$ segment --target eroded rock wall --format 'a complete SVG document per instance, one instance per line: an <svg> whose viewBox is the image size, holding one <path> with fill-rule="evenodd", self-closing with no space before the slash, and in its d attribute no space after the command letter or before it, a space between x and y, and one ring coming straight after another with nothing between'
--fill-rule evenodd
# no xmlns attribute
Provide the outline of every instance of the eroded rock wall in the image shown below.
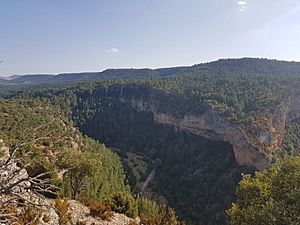
<svg viewBox="0 0 300 225"><path fill-rule="evenodd" d="M149 111L153 113L154 122L162 124L174 126L176 129L188 131L194 134L202 136L212 140L219 140L228 141L233 147L234 152L236 160L240 165L245 165L255 167L260 170L267 168L270 164L270 160L262 153L250 144L244 134L242 129L236 125L227 121L222 117L220 116L219 112L212 108L208 109L202 116L189 115L185 115L184 118L176 118L170 114L162 113L156 111L156 107L153 105L149 105L149 103L138 100L131 99L129 103L132 107L139 111Z"/></svg>
<svg viewBox="0 0 300 225"><path fill-rule="evenodd" d="M158 123L173 126L177 129L188 131L194 134L202 136L212 140L220 140L229 142L233 147L236 160L240 165L245 165L257 168L259 170L264 170L270 166L273 158L274 152L280 147L285 134L285 129L286 121L291 121L300 117L300 93L295 93L282 99L280 104L272 109L261 112L257 112L258 116L253 123L238 123L226 120L224 116L212 106L202 108L190 99L186 99L182 97L175 96L170 93L146 86L133 85L131 86L116 87L107 95L116 97L123 103L128 104L137 111L144 112L151 112L153 115L153 120Z"/></svg>

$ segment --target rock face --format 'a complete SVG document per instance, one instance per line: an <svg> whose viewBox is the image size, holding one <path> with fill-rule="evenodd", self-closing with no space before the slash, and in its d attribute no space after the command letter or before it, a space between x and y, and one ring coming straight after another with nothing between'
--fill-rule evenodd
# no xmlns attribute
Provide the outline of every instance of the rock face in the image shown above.
<svg viewBox="0 0 300 225"><path fill-rule="evenodd" d="M68 202L69 204L69 208L68 213L70 214L71 220L73 224L76 224L80 222L87 225L126 225L131 223L129 222L134 222L138 223L138 220L136 220L129 218L122 214L117 213L113 213L113 215L110 221L105 221L99 218L95 218L91 216L90 215L90 211L87 207L75 200L70 200Z"/></svg>
<svg viewBox="0 0 300 225"><path fill-rule="evenodd" d="M270 166L272 159L272 155L276 148L280 146L285 130L285 123L289 109L289 101L278 106L274 113L266 115L265 120L260 122L263 124L256 129L253 127L247 127L244 125L240 125L227 120L212 106L207 109L201 116L190 114L186 114L183 118L174 116L173 114L160 111L154 101L147 101L132 99L134 98L128 99L122 98L121 101L128 104L139 112L152 112L154 122L167 125L174 126L176 129L188 131L194 134L202 136L212 140L220 140L229 142L233 147L236 161L241 165L244 165L254 167L259 170L264 170Z"/></svg>
<svg viewBox="0 0 300 225"><path fill-rule="evenodd" d="M130 103L131 106L139 111L149 111L153 112L153 117L155 122L162 124L169 125L173 126L180 130L188 131L194 134L202 136L212 140L220 140L227 141L232 144L235 155L236 160L239 164L244 165L253 166L260 170L264 169L269 166L269 161L265 158L263 154L257 152L255 148L249 144L241 128L227 121L219 115L217 111L213 109L209 109L201 116L189 115L185 115L184 118L176 118L169 114L161 113L155 111L155 106L150 106L146 103L141 101L131 100Z"/></svg>
<svg viewBox="0 0 300 225"><path fill-rule="evenodd" d="M33 192L30 189L31 184L28 180L28 174L26 170L19 167L14 159L10 159L9 148L4 145L3 140L0 139L0 194L0 214L5 213L7 208L8 208L12 205L18 206L17 210L14 216L17 217L22 215L24 209L24 205L19 205L19 201L23 201L27 206L33 206L33 204L38 205L38 212L40 215L38 218L40 224L56 225L59 224L59 218L56 212L50 205L46 199L42 197L37 195ZM13 224L13 218L6 218L2 224ZM45 214L49 219L46 224L42 219Z"/></svg>

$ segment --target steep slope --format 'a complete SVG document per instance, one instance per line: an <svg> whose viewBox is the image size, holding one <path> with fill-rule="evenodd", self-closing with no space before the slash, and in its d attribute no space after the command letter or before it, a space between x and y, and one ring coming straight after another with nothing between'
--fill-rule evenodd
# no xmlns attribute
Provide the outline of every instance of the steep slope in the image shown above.
<svg viewBox="0 0 300 225"><path fill-rule="evenodd" d="M18 166L19 162L17 158L12 157L8 147L6 147L4 142L0 139L0 184L0 220L2 224L11 224L15 223L20 224L29 224L27 223L54 225L62 224L74 224L83 223L87 225L97 224L100 225L126 225L137 221L122 214L112 213L109 221L93 216L90 208L75 200L54 200L45 197L36 191L37 187L41 188L44 186L37 186L36 182L40 180L36 177L32 179L25 168L21 168ZM57 206L59 202L65 202L64 209ZM63 210L67 214L62 214ZM63 220L62 216L66 217ZM17 202L19 201L23 204Z"/></svg>
<svg viewBox="0 0 300 225"><path fill-rule="evenodd" d="M299 63L259 59L238 59L236 60L224 60L187 67L170 68L154 70L108 70L91 76L106 78L106 80L70 84L48 85L26 88L19 92L9 92L8 97L16 97L46 99L61 106L69 115L82 132L109 145L123 150L140 152L148 156L159 165L162 164L157 171L152 185L154 192L161 194L178 210L181 217L195 224L224 224L226 220L224 210L229 207L233 198L233 191L240 178L240 173L250 171L249 166L261 171L270 166L276 155L294 151L291 146L299 146L298 136L294 137L291 132L298 130L298 125L294 123L300 115L299 100L300 80L299 71ZM285 131L292 140L285 140ZM200 203L188 205L195 200ZM83 79L89 79L89 74Z"/></svg>
<svg viewBox="0 0 300 225"><path fill-rule="evenodd" d="M226 219L224 214L224 210L229 207L233 198L233 192L240 178L241 173L251 171L251 169L240 166L235 162L233 151L231 145L222 141L210 140L183 130L175 130L173 126L156 123L153 119L153 114L150 112L136 110L129 105L121 102L117 99L103 99L99 96L94 98L81 96L80 104L73 110L74 121L77 121L81 131L96 139L101 139L108 145L126 151L138 152L148 156L159 166L156 170L154 181L150 184L155 192L163 195L176 210L178 214L189 224L224 224Z"/></svg>
<svg viewBox="0 0 300 225"><path fill-rule="evenodd" d="M197 109L198 101L158 89L146 84L114 84L110 86L90 86L87 90L75 91L76 95L75 107L71 110L73 118L83 132L102 140L111 146L126 149L130 148L148 155L154 160L158 159L162 160L162 166L158 170L156 180L154 184L155 190L165 196L176 209L181 216L191 223L200 224L223 224L226 219L222 211L229 207L232 199L232 192L240 177L241 172L252 171L247 168L236 165L234 159L241 165L247 165L261 170L270 167L274 153L280 148L285 131L285 123L289 116L289 112L296 112L294 105L295 100L286 97L274 107L271 113L265 108L258 113L256 119L251 124L247 121L242 123L228 117L213 104L208 104ZM217 144L213 146L208 140L204 141L200 137L205 137ZM233 149L229 148L227 144L221 141L229 142ZM195 201L200 203L194 203L190 209L189 203ZM183 140L181 144L178 140Z"/></svg>
<svg viewBox="0 0 300 225"><path fill-rule="evenodd" d="M31 219L23 217L36 207L32 201L45 205L44 212L40 218L50 213L54 216L53 209L48 201L44 196L54 198L58 195L68 197L85 197L101 199L107 198L115 193L129 190L125 183L125 178L121 164L118 157L103 145L81 135L79 131L72 127L70 123L66 120L61 112L45 102L33 101L10 101L0 100L0 135L1 141L0 145L1 177L0 193L1 197L0 215L0 219L6 218L2 213L14 206L20 207L21 211L19 210L6 213L16 213L16 216L25 219ZM24 200L27 205L18 205L18 199ZM60 187L59 193L55 194L57 190L54 186ZM50 218L50 224L57 224ZM2 147L3 143L9 147ZM10 186L13 190L10 192ZM38 211L34 214L38 215ZM11 219L15 219L14 215Z"/></svg>
<svg viewBox="0 0 300 225"><path fill-rule="evenodd" d="M117 84L111 82L109 83L90 84L79 86L83 91L76 91L77 87L73 89L72 87L67 92L71 96L65 96L64 92L57 92L60 96L70 98L66 100L60 99L64 102L68 101L72 104L76 105L84 99L84 105L79 108L75 108L77 112L81 112L86 107L93 113L100 110L102 100L109 101L118 101L140 112L150 112L153 116L153 120L158 123L172 126L179 130L183 130L188 131L194 134L214 140L220 140L227 141L232 144L234 150L236 161L241 165L245 165L255 167L261 171L270 165L274 151L280 146L284 135L284 128L286 119L292 111L296 112L294 101L287 97L283 98L278 91L275 96L263 98L263 93L257 95L257 102L254 95L252 98L253 103L248 103L249 107L262 101L264 106L258 106L257 111L238 111L240 108L234 109L235 105L229 107L224 104L220 105L215 99L219 97L209 96L203 100L199 97L195 96L187 97L180 94L165 91L163 86L149 83L145 84ZM237 107L239 107L240 102L237 102ZM44 94L36 94L40 97ZM84 111L81 113L89 113Z"/></svg>
<svg viewBox="0 0 300 225"><path fill-rule="evenodd" d="M170 212L174 216L169 219L177 221L175 212L171 208L140 197L134 198L129 187L126 183L124 171L119 157L108 148L96 141L81 134L64 115L59 106L49 104L49 101L27 100L0 100L0 221L8 224L59 224L73 224L81 223L90 224L136 224L136 217L141 215L141 221L152 220L161 220Z"/></svg>

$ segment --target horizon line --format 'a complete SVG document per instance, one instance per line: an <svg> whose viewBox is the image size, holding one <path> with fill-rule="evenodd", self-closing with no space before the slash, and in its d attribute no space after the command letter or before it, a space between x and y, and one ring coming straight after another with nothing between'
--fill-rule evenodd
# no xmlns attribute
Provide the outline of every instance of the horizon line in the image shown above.
<svg viewBox="0 0 300 225"><path fill-rule="evenodd" d="M100 73L104 72L108 70L130 70L128 69L137 70L141 70L145 69L154 70L162 69L179 68L197 66L197 65L206 64L217 62L221 60L232 60L253 59L258 59L265 60L282 62L295 63L300 63L300 61L279 59L262 57L249 57L245 56L247 57L237 57L221 58L214 60L203 61L203 62L193 64L181 65L176 66L176 65L172 66L158 67L128 67L108 68L97 71L77 71L69 72L49 73L38 73L18 74L13 74L6 76L0 76L0 78L9 78L13 76L37 76L35 75L44 76L54 76L71 74L92 73Z"/></svg>

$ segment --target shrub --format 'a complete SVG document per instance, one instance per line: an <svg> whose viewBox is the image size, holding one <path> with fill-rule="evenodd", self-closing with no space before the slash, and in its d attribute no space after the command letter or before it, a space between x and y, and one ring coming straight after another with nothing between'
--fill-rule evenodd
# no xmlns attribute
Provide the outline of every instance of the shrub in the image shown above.
<svg viewBox="0 0 300 225"><path fill-rule="evenodd" d="M127 224L130 225L137 225L139 224L135 221L131 221Z"/></svg>
<svg viewBox="0 0 300 225"><path fill-rule="evenodd" d="M231 225L246 224L244 225L255 224L259 225L264 224L273 225L290 224L300 224L300 163L300 157L294 157L281 160L276 163L268 170L262 172L258 172L253 176L245 174L236 191L237 196L237 200L227 212L229 218L229 224Z"/></svg>
<svg viewBox="0 0 300 225"><path fill-rule="evenodd" d="M44 215L42 219L45 223L49 222L51 219L50 215Z"/></svg>
<svg viewBox="0 0 300 225"><path fill-rule="evenodd" d="M59 224L62 225L66 225L70 223L71 223L71 217L69 211L68 213L69 205L68 200L66 199L56 199L54 204L55 210L59 216Z"/></svg>
<svg viewBox="0 0 300 225"><path fill-rule="evenodd" d="M90 211L90 215L94 217L98 217L102 219L103 220L110 221L112 216L113 216L113 213L111 209L110 205L101 203L99 200L84 198L82 198L78 200L88 207Z"/></svg>
<svg viewBox="0 0 300 225"><path fill-rule="evenodd" d="M19 216L17 221L16 224L21 225L25 225L29 224L34 225L38 225L39 223L39 216L37 212L31 207L27 207L25 210L25 212L20 216Z"/></svg>
<svg viewBox="0 0 300 225"><path fill-rule="evenodd" d="M154 225L152 224L159 225L185 225L185 223L178 220L178 219L174 210L163 203L159 205L158 211L156 211L157 209L157 205L155 206L155 210L151 212L152 211L147 210L143 212L141 212L140 216L141 220L141 223L145 225Z"/></svg>
<svg viewBox="0 0 300 225"><path fill-rule="evenodd" d="M91 206L90 211L90 215L94 217L99 217L103 220L110 221L112 216L113 216L113 212L111 211L111 207L109 205L103 204L99 202L98 204Z"/></svg>
<svg viewBox="0 0 300 225"><path fill-rule="evenodd" d="M135 200L131 194L132 193L126 192L121 192L112 196L107 202L111 207L113 211L124 214L129 217L134 218L136 218L138 215L138 207Z"/></svg>

